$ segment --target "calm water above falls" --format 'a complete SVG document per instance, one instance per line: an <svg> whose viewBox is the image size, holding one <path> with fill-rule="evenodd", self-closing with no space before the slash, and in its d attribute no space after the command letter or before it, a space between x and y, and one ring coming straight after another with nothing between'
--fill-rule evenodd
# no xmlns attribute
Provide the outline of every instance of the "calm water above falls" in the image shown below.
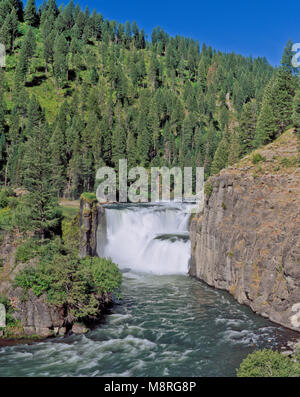
<svg viewBox="0 0 300 397"><path fill-rule="evenodd" d="M0 376L234 376L236 369L244 357L256 347L270 347L278 345L290 336L289 332L252 313L250 309L237 304L229 294L211 289L205 285L184 275L187 271L188 262L189 242L186 237L188 217L181 208L145 207L124 207L107 210L107 236L99 235L99 239L106 240L105 253L111 252L114 260L118 259L124 275L122 304L115 306L111 315L107 317L103 325L84 336L74 336L49 341L28 346L22 345L0 349Z"/></svg>

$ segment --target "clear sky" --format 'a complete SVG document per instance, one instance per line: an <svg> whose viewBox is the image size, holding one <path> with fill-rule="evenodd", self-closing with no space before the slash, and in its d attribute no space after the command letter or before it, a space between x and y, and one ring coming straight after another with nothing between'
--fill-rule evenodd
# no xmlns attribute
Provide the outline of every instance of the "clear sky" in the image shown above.
<svg viewBox="0 0 300 397"><path fill-rule="evenodd" d="M149 1L119 0L79 0L79 4L84 8L88 5L91 11L95 8L106 18L119 22L136 21L139 27L144 29L150 38L153 27L159 26L172 36L178 34L196 39L224 52L236 52L244 55L261 56L266 56L271 64L276 65L280 63L281 53L289 38L294 42L300 42L300 0L216 0L212 1L192 0L153 0ZM58 5L63 3L57 0ZM64 5L69 1L65 0Z"/></svg>

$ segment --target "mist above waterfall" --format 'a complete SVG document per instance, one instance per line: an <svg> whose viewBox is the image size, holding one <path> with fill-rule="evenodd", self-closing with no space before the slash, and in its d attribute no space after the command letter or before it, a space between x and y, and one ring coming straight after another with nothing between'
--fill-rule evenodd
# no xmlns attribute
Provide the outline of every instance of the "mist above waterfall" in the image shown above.
<svg viewBox="0 0 300 397"><path fill-rule="evenodd" d="M98 235L98 255L112 258L112 260L118 264L121 269L129 268L133 271L162 275L177 274L187 274L190 255L190 244L188 230L190 212L186 209L192 205L175 203L171 204L160 203L153 205L120 205L108 206L106 209L106 224L100 225Z"/></svg>

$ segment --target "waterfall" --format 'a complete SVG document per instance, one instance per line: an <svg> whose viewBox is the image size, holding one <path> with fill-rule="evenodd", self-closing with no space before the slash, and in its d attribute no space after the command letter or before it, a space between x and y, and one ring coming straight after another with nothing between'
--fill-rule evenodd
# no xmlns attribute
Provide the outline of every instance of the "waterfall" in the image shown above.
<svg viewBox="0 0 300 397"><path fill-rule="evenodd" d="M160 203L153 205L116 205L106 207L106 213L105 222L99 226L98 239L98 255L102 257L110 257L121 269L128 268L136 272L150 273L162 275L177 274L187 274L190 255L190 244L188 228L190 213L188 204L168 204ZM104 228L107 233L102 233Z"/></svg>

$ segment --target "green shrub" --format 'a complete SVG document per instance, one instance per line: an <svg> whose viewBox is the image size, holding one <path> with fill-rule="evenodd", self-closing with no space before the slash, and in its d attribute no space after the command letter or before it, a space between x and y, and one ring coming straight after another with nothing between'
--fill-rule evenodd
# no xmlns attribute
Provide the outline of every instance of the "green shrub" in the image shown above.
<svg viewBox="0 0 300 397"><path fill-rule="evenodd" d="M293 167L297 166L298 162L298 159L296 157L286 158L286 157L281 159L281 165L285 168Z"/></svg>
<svg viewBox="0 0 300 397"><path fill-rule="evenodd" d="M15 320L13 316L13 309L7 297L0 295L0 303L4 305L6 310L6 327L14 326L15 324ZM5 330L6 329L0 328L1 330Z"/></svg>
<svg viewBox="0 0 300 397"><path fill-rule="evenodd" d="M14 193L11 189L7 188L4 188L0 190L0 209L2 209L8 206L9 204L10 198L12 197Z"/></svg>
<svg viewBox="0 0 300 397"><path fill-rule="evenodd" d="M13 220L12 215L13 215L11 210L9 207L5 207L5 208L0 209L0 229L5 230L11 230L13 226Z"/></svg>
<svg viewBox="0 0 300 397"><path fill-rule="evenodd" d="M96 195L95 193L91 193L85 192L86 193L82 193L81 198L82 199L89 202L97 201Z"/></svg>
<svg viewBox="0 0 300 397"><path fill-rule="evenodd" d="M64 218L73 219L79 212L79 208L75 207L67 206L61 206L62 214L62 215Z"/></svg>
<svg viewBox="0 0 300 397"><path fill-rule="evenodd" d="M110 260L112 259L107 259L95 257L86 257L80 261L80 268L82 265L82 269L89 282L92 289L97 295L101 295L114 292L118 290L121 284L122 280L122 275L118 268L119 267Z"/></svg>
<svg viewBox="0 0 300 397"><path fill-rule="evenodd" d="M36 256L39 250L39 246L37 240L31 239L30 239L19 245L16 251L16 262L19 263L27 263L28 261Z"/></svg>
<svg viewBox="0 0 300 397"><path fill-rule="evenodd" d="M30 288L36 296L46 295L48 302L56 306L64 306L66 314L66 321L70 323L76 321L84 320L90 318L96 318L101 310L104 301L109 301L112 293L117 293L122 281L122 275L117 266L110 259L103 259L96 257L90 257L80 260L76 255L66 252L66 248L58 240L39 247L40 262L37 267L29 266L16 275L15 286L22 287L26 293Z"/></svg>
<svg viewBox="0 0 300 397"><path fill-rule="evenodd" d="M289 358L285 356L278 352L266 349L261 351L256 351L248 356L242 363L240 367L237 371L237 376L240 377L295 377L300 376L300 366L298 362L294 362Z"/></svg>
<svg viewBox="0 0 300 397"><path fill-rule="evenodd" d="M205 186L204 187L204 192L206 197L209 198L211 197L213 190L213 186L210 182L206 182Z"/></svg>
<svg viewBox="0 0 300 397"><path fill-rule="evenodd" d="M8 197L5 190L1 190L0 193L0 209L2 209L8 206L8 201L9 203Z"/></svg>
<svg viewBox="0 0 300 397"><path fill-rule="evenodd" d="M67 248L69 250L75 254L79 252L78 251L80 243L80 235L79 220L79 216L77 215L71 219L67 218L63 219L62 224L62 236L64 244Z"/></svg>
<svg viewBox="0 0 300 397"><path fill-rule="evenodd" d="M252 163L255 165L261 162L265 162L266 160L267 159L260 154L261 153L257 153L253 155L252 158Z"/></svg>

